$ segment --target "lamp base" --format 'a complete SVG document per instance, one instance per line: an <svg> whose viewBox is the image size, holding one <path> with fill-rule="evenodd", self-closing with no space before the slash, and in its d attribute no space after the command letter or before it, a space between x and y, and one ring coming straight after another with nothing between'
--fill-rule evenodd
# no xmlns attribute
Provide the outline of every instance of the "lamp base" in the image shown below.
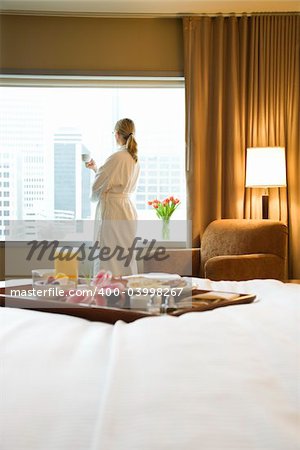
<svg viewBox="0 0 300 450"><path fill-rule="evenodd" d="M269 217L269 195L265 194L263 195L262 196L262 218L264 219L268 219Z"/></svg>

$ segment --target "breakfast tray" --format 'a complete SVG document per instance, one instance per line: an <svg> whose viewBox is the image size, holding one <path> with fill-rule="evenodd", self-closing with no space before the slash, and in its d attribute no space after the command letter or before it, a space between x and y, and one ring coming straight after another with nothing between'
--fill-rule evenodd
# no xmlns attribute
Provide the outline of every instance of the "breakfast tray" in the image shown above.
<svg viewBox="0 0 300 450"><path fill-rule="evenodd" d="M159 316L167 314L174 317L191 312L203 312L221 307L244 304L253 302L256 297L254 294L248 294L213 291L196 289L192 289L189 296L183 298L172 307L168 307L157 313L150 312L146 310L127 308L119 308L107 306L103 306L76 304L67 303L61 300L56 300L30 297L25 295L20 296L12 295L12 290L17 288L15 286L5 287L0 288L0 306L5 307L27 309L50 313L63 314L77 317L92 321L106 322L112 324L119 320L129 323L141 318ZM17 289L22 291L31 289L31 284L18 285ZM226 298L221 298L223 293Z"/></svg>

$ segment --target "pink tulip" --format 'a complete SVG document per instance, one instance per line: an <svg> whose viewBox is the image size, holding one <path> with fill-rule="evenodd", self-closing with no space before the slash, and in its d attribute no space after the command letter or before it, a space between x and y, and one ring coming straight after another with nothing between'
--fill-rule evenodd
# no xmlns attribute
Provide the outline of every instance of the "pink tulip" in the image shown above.
<svg viewBox="0 0 300 450"><path fill-rule="evenodd" d="M108 281L110 281L112 277L112 273L110 271L100 270L97 275L96 275L94 280L94 284L98 286L101 285L102 285Z"/></svg>

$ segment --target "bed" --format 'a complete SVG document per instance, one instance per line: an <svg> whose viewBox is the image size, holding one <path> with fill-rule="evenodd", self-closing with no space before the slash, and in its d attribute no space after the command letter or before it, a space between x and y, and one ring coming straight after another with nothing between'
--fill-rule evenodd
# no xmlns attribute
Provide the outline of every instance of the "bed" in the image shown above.
<svg viewBox="0 0 300 450"><path fill-rule="evenodd" d="M143 318L129 324L119 321L114 325L88 321L70 316L0 307L1 383L1 450L226 450L300 450L300 285L283 283L273 280L256 280L244 282L213 282L202 279L193 279L199 288L254 293L258 296L253 304L232 306L205 312L193 312L176 318L167 316Z"/></svg>

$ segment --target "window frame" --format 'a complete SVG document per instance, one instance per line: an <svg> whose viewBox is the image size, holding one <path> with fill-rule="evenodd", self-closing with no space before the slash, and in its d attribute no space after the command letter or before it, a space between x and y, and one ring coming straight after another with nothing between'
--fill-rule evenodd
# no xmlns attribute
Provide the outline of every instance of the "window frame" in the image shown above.
<svg viewBox="0 0 300 450"><path fill-rule="evenodd" d="M90 76L56 75L12 75L0 74L0 86L3 87L69 87L99 87L136 88L156 88L160 87L169 88L184 88L184 77L180 76L176 77L144 77L112 76Z"/></svg>
<svg viewBox="0 0 300 450"><path fill-rule="evenodd" d="M55 75L17 74L0 74L0 87L24 87L73 88L77 87L80 88L125 88L178 88L180 89L185 88L185 80L184 76L121 76L71 75ZM186 242L180 241L171 241L167 247L178 248L186 247ZM0 246L4 244L3 236L0 236ZM161 243L157 243L159 246Z"/></svg>

